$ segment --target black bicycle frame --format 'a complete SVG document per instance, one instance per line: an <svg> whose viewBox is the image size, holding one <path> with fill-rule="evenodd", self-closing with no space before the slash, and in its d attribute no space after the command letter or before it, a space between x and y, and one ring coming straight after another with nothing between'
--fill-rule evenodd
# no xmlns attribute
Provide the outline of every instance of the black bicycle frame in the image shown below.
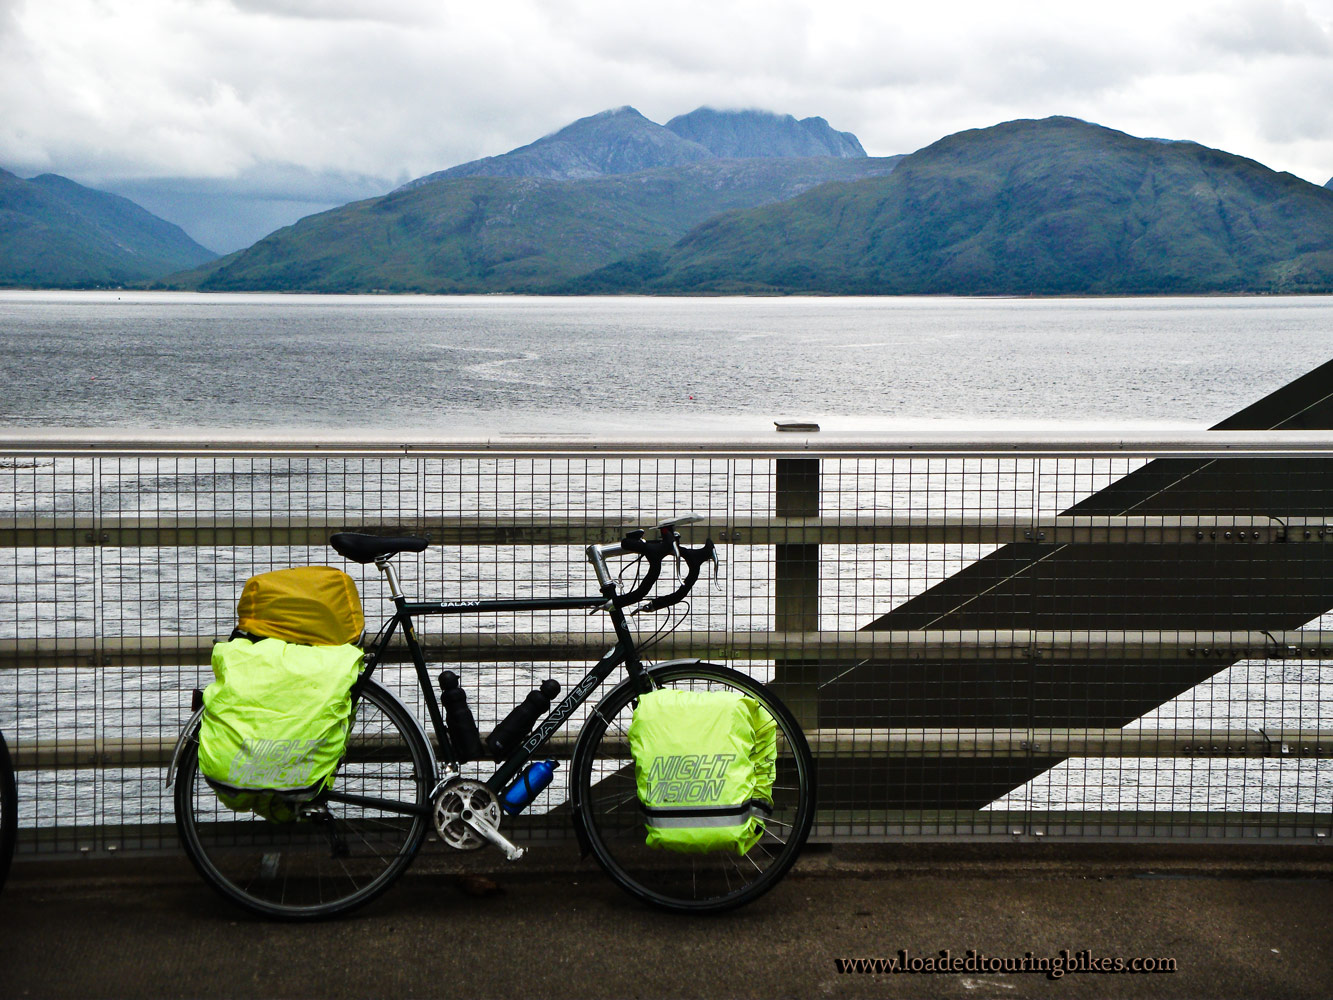
<svg viewBox="0 0 1333 1000"><path fill-rule="evenodd" d="M498 796L579 706L623 663L631 679L647 688L646 674L622 608L615 605L615 584L609 584L601 597L427 602L409 602L403 597L394 598L395 613L368 649L363 677L369 680L377 666L385 660L392 637L400 628L415 668L438 746L438 760L455 767L458 763L420 642L413 627L413 619L426 616L497 613L522 611L603 610L609 615L616 631L616 642L484 782ZM373 804L414 813L419 809L406 803L395 804L377 800ZM353 797L332 789L324 796L330 801L353 801Z"/></svg>

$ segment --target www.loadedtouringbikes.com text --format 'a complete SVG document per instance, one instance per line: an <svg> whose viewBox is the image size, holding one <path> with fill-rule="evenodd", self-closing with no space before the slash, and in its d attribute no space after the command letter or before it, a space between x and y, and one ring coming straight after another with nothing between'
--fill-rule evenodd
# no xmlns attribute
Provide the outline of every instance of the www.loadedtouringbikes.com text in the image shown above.
<svg viewBox="0 0 1333 1000"><path fill-rule="evenodd" d="M1058 979L1068 974L1152 974L1173 973L1177 971L1176 959L1169 957L1127 957L1095 955L1089 948L1074 952L1063 949L1053 956L1039 956L1027 951L1022 957L994 956L971 949L957 955L946 949L928 956L914 955L903 949L893 956L884 958L836 958L835 964L839 974L932 974L987 973L1044 974L1050 979Z"/></svg>

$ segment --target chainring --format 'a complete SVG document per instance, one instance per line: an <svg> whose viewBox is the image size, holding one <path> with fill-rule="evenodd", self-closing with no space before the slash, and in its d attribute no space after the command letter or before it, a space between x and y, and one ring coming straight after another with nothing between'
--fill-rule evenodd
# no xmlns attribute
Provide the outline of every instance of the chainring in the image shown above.
<svg viewBox="0 0 1333 1000"><path fill-rule="evenodd" d="M499 800L493 791L482 782L460 778L450 783L435 796L433 811L434 826L442 841L452 849L469 851L482 848L487 842L468 826L463 817L468 810L479 820L498 830L501 816Z"/></svg>

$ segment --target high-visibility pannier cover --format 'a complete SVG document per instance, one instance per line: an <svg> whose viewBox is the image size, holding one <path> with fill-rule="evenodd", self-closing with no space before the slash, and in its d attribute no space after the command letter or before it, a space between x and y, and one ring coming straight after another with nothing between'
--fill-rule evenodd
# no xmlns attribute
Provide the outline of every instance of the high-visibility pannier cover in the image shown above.
<svg viewBox="0 0 1333 1000"><path fill-rule="evenodd" d="M723 850L745 855L763 836L765 819L771 812L776 760L777 724L756 700L735 692L704 692L664 689L642 695L633 713L628 737L635 768L637 794L645 819L647 846L696 854Z"/></svg>
<svg viewBox="0 0 1333 1000"><path fill-rule="evenodd" d="M199 741L199 768L229 808L254 811L280 821L294 818L296 804L315 795L331 783L346 744L352 716L351 690L363 665L363 650L351 645L323 646L295 644L276 639L257 641L239 638L214 645L212 665L216 680L205 689Z"/></svg>
<svg viewBox="0 0 1333 1000"><path fill-rule="evenodd" d="M325 566L311 566L278 570L254 576L247 581L238 604L238 627L250 635L281 639L288 642L315 645L339 645L355 642L365 629L362 608L354 581L341 570Z"/></svg>

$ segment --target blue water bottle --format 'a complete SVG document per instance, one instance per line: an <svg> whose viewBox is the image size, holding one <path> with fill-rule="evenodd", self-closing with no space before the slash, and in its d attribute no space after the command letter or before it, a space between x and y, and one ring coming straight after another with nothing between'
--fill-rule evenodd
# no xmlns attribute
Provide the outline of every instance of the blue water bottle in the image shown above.
<svg viewBox="0 0 1333 1000"><path fill-rule="evenodd" d="M553 779L555 769L559 766L555 760L533 761L504 792L501 797L501 806L507 814L516 815L529 805L534 798L550 784Z"/></svg>

